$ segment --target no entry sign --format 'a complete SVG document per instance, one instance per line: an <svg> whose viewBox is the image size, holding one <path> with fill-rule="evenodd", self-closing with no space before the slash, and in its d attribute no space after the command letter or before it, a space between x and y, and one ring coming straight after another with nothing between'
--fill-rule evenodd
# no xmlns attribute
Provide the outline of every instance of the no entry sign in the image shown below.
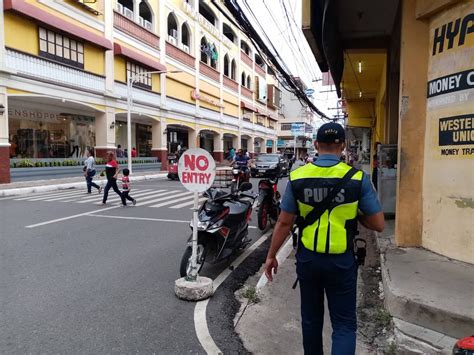
<svg viewBox="0 0 474 355"><path fill-rule="evenodd" d="M184 153L179 160L178 165L178 172L180 181L187 190L194 192L203 192L210 188L214 181L215 177L216 164L213 158L206 150L199 148L193 148L184 152Z"/></svg>

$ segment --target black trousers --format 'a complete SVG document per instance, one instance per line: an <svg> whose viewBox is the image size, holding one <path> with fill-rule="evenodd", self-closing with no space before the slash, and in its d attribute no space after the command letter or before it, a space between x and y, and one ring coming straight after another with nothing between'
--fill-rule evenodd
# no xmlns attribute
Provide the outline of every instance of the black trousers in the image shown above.
<svg viewBox="0 0 474 355"><path fill-rule="evenodd" d="M107 183L104 189L103 196L103 203L106 203L108 197L108 193L111 188L117 193L122 200L123 200L122 195L117 185L117 183L116 179L112 178L107 180Z"/></svg>
<svg viewBox="0 0 474 355"><path fill-rule="evenodd" d="M122 191L122 204L125 205L126 205L126 200L133 201L134 201L134 197L133 199L130 195L129 197L129 191Z"/></svg>

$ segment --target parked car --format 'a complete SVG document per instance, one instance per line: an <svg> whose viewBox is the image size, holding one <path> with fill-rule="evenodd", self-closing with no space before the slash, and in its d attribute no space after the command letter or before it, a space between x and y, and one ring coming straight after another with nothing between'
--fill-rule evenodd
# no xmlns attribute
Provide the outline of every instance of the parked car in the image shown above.
<svg viewBox="0 0 474 355"><path fill-rule="evenodd" d="M278 154L262 154L257 157L255 162L255 166L251 166L251 173L252 177L263 176L276 177L287 176L289 172L289 166L288 162L285 158Z"/></svg>

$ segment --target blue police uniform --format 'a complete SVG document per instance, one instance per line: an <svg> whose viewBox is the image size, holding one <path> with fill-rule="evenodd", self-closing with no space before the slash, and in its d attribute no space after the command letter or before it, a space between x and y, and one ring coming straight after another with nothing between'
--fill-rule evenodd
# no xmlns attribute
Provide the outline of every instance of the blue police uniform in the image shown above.
<svg viewBox="0 0 474 355"><path fill-rule="evenodd" d="M300 286L303 345L306 354L323 354L322 334L324 315L324 291L326 294L333 331L332 338L332 354L355 354L357 321L356 312L357 264L351 247L347 245L347 251L333 254L327 252L330 244L327 241L326 252L318 252L315 245L312 250L308 249L308 245L301 245L296 256L297 262L296 270ZM372 215L381 211L381 206L368 176L364 173L360 181L360 194L356 198L357 207L366 215ZM291 182L289 181L280 206L283 211L293 214L298 215L301 207ZM340 163L339 156L330 154L322 154L313 164L317 167L334 167ZM331 232L327 230L328 237ZM326 238L322 241L326 242Z"/></svg>

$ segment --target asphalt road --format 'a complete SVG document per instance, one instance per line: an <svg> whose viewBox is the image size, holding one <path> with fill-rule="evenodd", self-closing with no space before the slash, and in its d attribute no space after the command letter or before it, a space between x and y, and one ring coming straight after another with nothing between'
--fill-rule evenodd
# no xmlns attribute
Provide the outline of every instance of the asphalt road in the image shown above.
<svg viewBox="0 0 474 355"><path fill-rule="evenodd" d="M72 167L58 167L36 168L11 168L10 170L12 182L39 180L58 179L63 178L78 177L82 176L82 166L74 166ZM160 172L161 163L150 163L146 164L133 164L133 172ZM99 171L105 168L102 164L96 167Z"/></svg>
<svg viewBox="0 0 474 355"><path fill-rule="evenodd" d="M179 264L190 230L192 196L187 194L179 183L165 180L155 180L134 185L131 195L136 195L137 207L121 208L112 191L109 205L105 208L99 205L101 196L76 189L45 194L0 199L0 245L0 353L174 353L204 353L197 338L193 321L194 303L178 300L173 293L174 282L178 277ZM264 252L260 249L248 258L250 262L235 270L210 301L207 316L212 337L223 351L245 351L233 331L232 323L233 311L228 306L233 290L261 265ZM213 278L227 268L226 264L205 265L201 274ZM88 216L80 216L30 228L25 227L43 222L72 216L91 211L100 211ZM263 234L255 228L256 218L254 213L250 237L255 241ZM281 192L285 183L281 180ZM258 180L252 179L255 187Z"/></svg>

